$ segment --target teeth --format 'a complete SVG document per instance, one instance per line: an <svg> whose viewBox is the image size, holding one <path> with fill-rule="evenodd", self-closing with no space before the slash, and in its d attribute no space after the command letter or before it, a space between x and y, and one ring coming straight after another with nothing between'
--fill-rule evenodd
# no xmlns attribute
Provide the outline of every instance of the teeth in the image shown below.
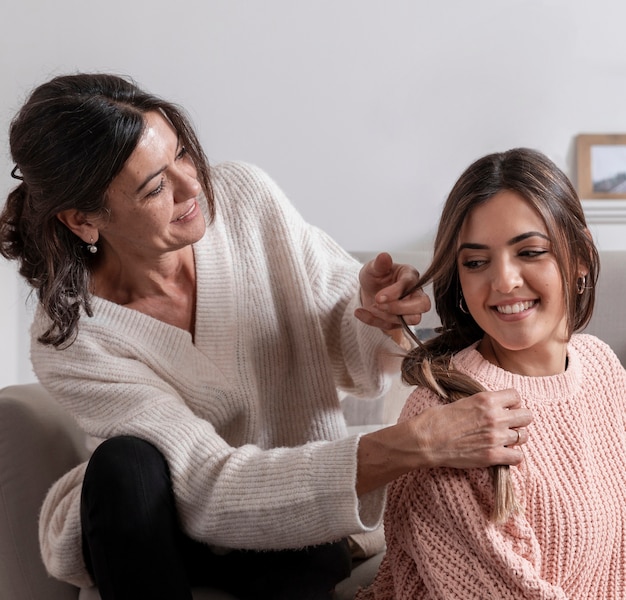
<svg viewBox="0 0 626 600"><path fill-rule="evenodd" d="M506 314L515 314L527 310L532 307L535 303L535 301L527 301L525 302L519 302L512 305L508 305L498 306L496 308L499 313Z"/></svg>
<svg viewBox="0 0 626 600"><path fill-rule="evenodd" d="M181 220L190 214L193 210L195 206L195 203L188 211L176 219L177 221Z"/></svg>

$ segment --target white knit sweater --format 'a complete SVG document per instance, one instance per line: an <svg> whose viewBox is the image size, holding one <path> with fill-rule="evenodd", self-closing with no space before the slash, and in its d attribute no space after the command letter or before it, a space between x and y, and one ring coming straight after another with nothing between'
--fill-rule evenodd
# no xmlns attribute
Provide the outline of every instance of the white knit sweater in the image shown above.
<svg viewBox="0 0 626 600"><path fill-rule="evenodd" d="M192 537L220 547L256 549L301 547L376 528L381 518L384 494L381 490L359 500L355 493L357 437L347 437L336 390L337 386L357 395L377 395L383 392L386 357L398 350L386 335L357 321L352 314L359 300L357 277L359 265L321 231L305 223L267 174L251 166L229 163L212 168L217 214L202 240L194 245L198 289L195 336L136 311L94 297L94 317L81 316L78 339L67 349L57 350L36 341L48 323L40 309L32 328L32 360L37 376L57 401L75 417L86 433L101 439L123 434L139 436L157 446L168 461L183 528ZM57 482L47 495L40 518L40 541L45 564L52 575L80 586L91 584L81 557L79 505L84 463Z"/></svg>

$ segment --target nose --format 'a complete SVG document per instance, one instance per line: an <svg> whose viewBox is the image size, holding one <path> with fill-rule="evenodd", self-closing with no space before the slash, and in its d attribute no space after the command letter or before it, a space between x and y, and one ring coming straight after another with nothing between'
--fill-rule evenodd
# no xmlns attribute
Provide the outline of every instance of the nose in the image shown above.
<svg viewBox="0 0 626 600"><path fill-rule="evenodd" d="M523 282L523 278L519 266L507 258L502 258L493 262L492 288L496 291L503 294L510 293L521 286Z"/></svg>
<svg viewBox="0 0 626 600"><path fill-rule="evenodd" d="M174 198L176 202L184 202L199 195L201 191L201 186L198 180L195 167L182 168L178 170L175 177L175 189Z"/></svg>

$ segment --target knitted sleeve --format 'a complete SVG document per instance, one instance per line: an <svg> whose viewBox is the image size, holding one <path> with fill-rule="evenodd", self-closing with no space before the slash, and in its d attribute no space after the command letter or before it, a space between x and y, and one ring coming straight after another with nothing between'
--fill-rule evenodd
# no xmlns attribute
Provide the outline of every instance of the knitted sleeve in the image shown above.
<svg viewBox="0 0 626 600"><path fill-rule="evenodd" d="M211 389L206 382L188 381L188 389L176 390L149 366L134 358L119 356L131 347L118 332L103 332L98 340L83 335L71 346L61 352L40 345L35 347L37 375L48 390L77 420L82 429L96 438L105 439L120 435L132 435L150 442L162 452L168 463L183 526L192 537L215 545L245 549L292 548L321 543L373 528L379 523L381 502L372 502L372 512L360 511L355 489L357 439L353 437L332 441L311 442L298 447L262 448L252 442L233 448L217 431L211 422L194 414L181 395L200 385L205 389L206 412L217 415L232 408L218 388ZM162 367L173 370L185 368L182 361ZM116 344L115 354L108 347Z"/></svg>
<svg viewBox="0 0 626 600"><path fill-rule="evenodd" d="M373 585L361 598L384 600L446 598L481 599L486 598L540 600L567 598L562 589L543 580L540 573L542 556L532 529L522 515L517 515L500 527L489 520L489 514L493 499L490 475L486 469L459 470L441 468L415 471L399 479L390 487L385 515L385 530L387 541L387 554ZM418 389L411 396L400 418L406 418L437 402L430 392Z"/></svg>
<svg viewBox="0 0 626 600"><path fill-rule="evenodd" d="M38 378L89 434L101 439L130 434L151 442L164 454L169 466L183 526L190 536L218 546L254 549L299 547L316 544L375 528L381 519L384 489L358 499L355 492L357 437L346 437L336 392L337 385L373 393L381 389L380 349L388 339L379 331L356 321L350 307L358 293L358 264L320 231L307 225L268 176L253 167L231 163L214 169L219 218L203 239L205 263L219 264L223 275L209 278L200 299L204 316L197 318L196 345L188 333L132 310L95 298L94 317L82 321L79 336L71 346L61 351L33 342L31 356ZM40 310L32 330L35 341L46 321ZM224 344L212 346L218 329L224 333ZM259 294L269 301L259 310ZM226 246L226 252L219 261L215 256ZM209 304L218 310L206 312Z"/></svg>
<svg viewBox="0 0 626 600"><path fill-rule="evenodd" d="M243 221L235 213L247 215L247 223L241 223L242 231L252 222L257 231L247 233L247 240L241 240L240 247L252 239L256 240L255 254L263 257L276 289L290 296L288 303L290 311L301 310L296 321L302 325L301 333L307 336L307 331L321 329L323 347L316 348L316 354L328 360L336 386L354 395L376 397L384 392L388 384L385 374L397 369L400 349L389 338L376 328L366 325L354 317L354 311L360 304L358 276L361 265L323 231L305 221L283 191L269 175L257 167L243 163L228 162L218 166L219 178L217 188L226 190L231 201L223 207L227 221Z"/></svg>

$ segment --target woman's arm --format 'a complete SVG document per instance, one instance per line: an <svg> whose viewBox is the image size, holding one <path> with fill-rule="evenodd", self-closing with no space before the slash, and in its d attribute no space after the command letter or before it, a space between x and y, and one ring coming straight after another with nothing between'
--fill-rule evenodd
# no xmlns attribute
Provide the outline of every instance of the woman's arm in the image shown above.
<svg viewBox="0 0 626 600"><path fill-rule="evenodd" d="M301 435L301 445L264 448L262 436L245 430L262 418L255 404L241 401L217 368L195 351L185 351L187 334L128 311L129 318L138 319L140 337L123 336L121 328L106 327L106 322L83 323L82 335L68 348L61 351L35 344L33 350L36 373L49 392L73 415L86 432L99 439L128 434L146 440L159 449L168 462L183 527L191 537L219 546L254 549L279 549L314 545L377 527L382 516L383 490L360 502L355 492L357 437L307 443ZM283 409L284 420L299 429L308 425L298 421L301 411L296 403ZM165 354L156 352L160 343ZM150 345L149 337L159 340Z"/></svg>
<svg viewBox="0 0 626 600"><path fill-rule="evenodd" d="M519 464L523 457L521 449L515 444L518 440L517 430L520 430L519 443L527 442L527 432L523 428L528 426L532 419L530 411L520 407L520 399L514 389L492 392L483 392L450 404L427 407L423 412L397 424L362 436L360 440L358 454L357 493L362 494L388 483L399 476L418 468L445 467L466 468L504 464Z"/></svg>

